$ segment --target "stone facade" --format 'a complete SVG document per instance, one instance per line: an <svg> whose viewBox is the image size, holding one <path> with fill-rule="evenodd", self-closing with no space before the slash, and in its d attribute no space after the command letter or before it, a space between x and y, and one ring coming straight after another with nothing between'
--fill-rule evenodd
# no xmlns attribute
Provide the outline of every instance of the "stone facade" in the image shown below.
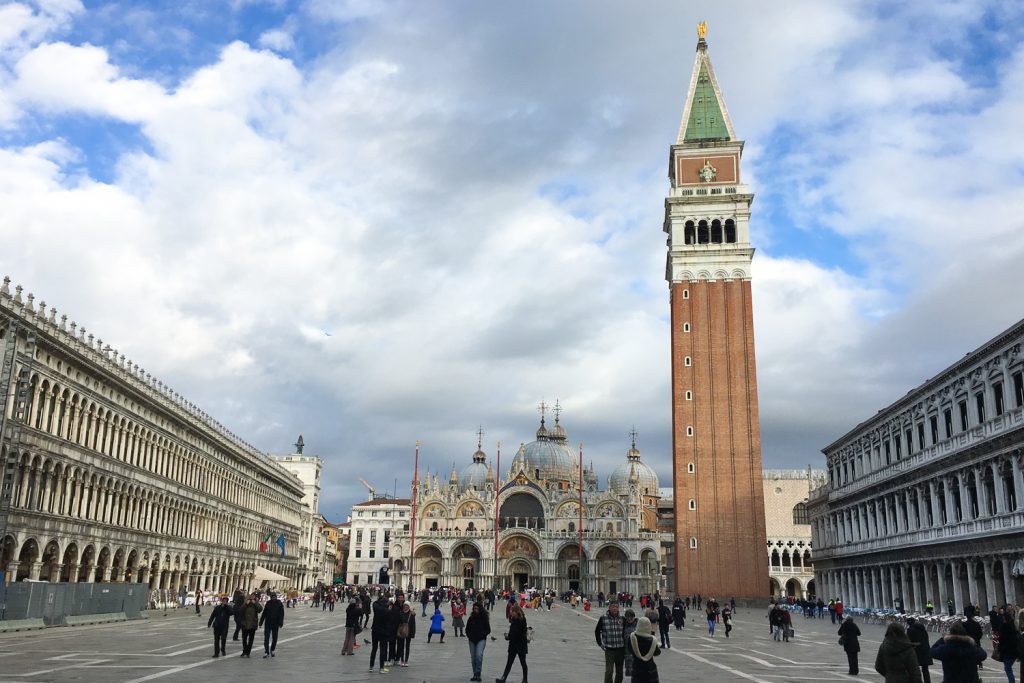
<svg viewBox="0 0 1024 683"><path fill-rule="evenodd" d="M968 601L986 610L993 605L1024 600L1024 367L1024 324L1023 320L868 419L824 449L829 478L809 499L817 580L824 595L842 597L850 606L891 607L899 600L909 609L920 610L927 601L944 607L950 599L959 613Z"/></svg>
<svg viewBox="0 0 1024 683"><path fill-rule="evenodd" d="M393 540L398 532L408 530L412 514L410 500L385 497L375 497L370 500L353 506L349 534L348 559L344 580L348 583L363 585L398 583L392 574L393 564Z"/></svg>
<svg viewBox="0 0 1024 683"><path fill-rule="evenodd" d="M768 571L763 549L766 543L750 277L753 249L749 241L749 217L753 194L739 179L743 143L736 136L709 59L704 39L699 41L679 136L670 153L670 193L665 202L664 231L669 234L666 273L670 291L672 375L673 456L675 516L675 584L680 593L727 597L764 598Z"/></svg>
<svg viewBox="0 0 1024 683"><path fill-rule="evenodd" d="M609 476L607 489L601 490L592 467L581 468L578 451L570 447L556 407L555 425L549 432L542 417L535 441L522 445L499 481L487 461L479 442L471 463L460 473L453 470L447 481L429 474L418 483L415 549L410 531L394 534L391 554L394 570L402 585L519 588L526 586L563 591L573 589L594 594L628 591L637 594L662 589L660 571L661 536L657 531L658 482L653 470L642 462L634 440L623 463ZM414 553L409 576L410 552Z"/></svg>
<svg viewBox="0 0 1024 683"><path fill-rule="evenodd" d="M112 348L35 299L17 287L12 295L7 277L0 288L0 344L4 361L0 393L2 423L3 493L0 503L0 567L10 581L29 579L76 582L143 582L154 588L224 590L250 585L257 565L295 579L303 488L298 479ZM284 557L275 544L264 554L258 549L265 537L285 537Z"/></svg>
<svg viewBox="0 0 1024 683"><path fill-rule="evenodd" d="M763 474L767 542L770 576L770 594L775 597L809 598L816 595L813 566L811 529L807 511L807 502L810 491L825 479L825 472L809 470L765 470Z"/></svg>
<svg viewBox="0 0 1024 683"><path fill-rule="evenodd" d="M296 445L298 452L288 455L274 456L282 466L299 478L304 487L302 521L299 539L299 561L297 585L300 589L313 588L319 583L329 584L333 581L334 567L333 555L336 550L331 551L331 563L327 561L328 545L324 529L324 520L319 511L320 478L323 465L323 460L317 456L302 454L303 444L301 434Z"/></svg>

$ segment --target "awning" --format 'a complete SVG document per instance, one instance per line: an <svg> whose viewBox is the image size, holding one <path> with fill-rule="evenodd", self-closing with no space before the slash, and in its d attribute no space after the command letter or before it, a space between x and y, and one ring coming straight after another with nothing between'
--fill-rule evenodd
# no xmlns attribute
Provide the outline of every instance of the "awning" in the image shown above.
<svg viewBox="0 0 1024 683"><path fill-rule="evenodd" d="M254 579L259 582L268 581L289 581L288 577L283 576L264 567L257 566L254 573Z"/></svg>

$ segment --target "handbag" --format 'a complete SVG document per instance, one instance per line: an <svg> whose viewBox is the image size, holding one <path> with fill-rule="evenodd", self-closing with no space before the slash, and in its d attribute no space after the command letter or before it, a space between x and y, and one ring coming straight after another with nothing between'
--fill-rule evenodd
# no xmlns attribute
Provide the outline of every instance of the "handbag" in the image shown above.
<svg viewBox="0 0 1024 683"><path fill-rule="evenodd" d="M407 622L399 625L397 631L397 637L403 639L409 638L409 627Z"/></svg>
<svg viewBox="0 0 1024 683"><path fill-rule="evenodd" d="M838 640L838 644L841 646L845 646L846 641L845 634L844 636L840 636Z"/></svg>
<svg viewBox="0 0 1024 683"><path fill-rule="evenodd" d="M527 627L526 638L526 639L528 643L533 641L534 634L534 630L533 627Z"/></svg>
<svg viewBox="0 0 1024 683"><path fill-rule="evenodd" d="M358 635L363 631L363 627L362 626L357 624L357 625L353 627L353 633L354 635Z"/></svg>

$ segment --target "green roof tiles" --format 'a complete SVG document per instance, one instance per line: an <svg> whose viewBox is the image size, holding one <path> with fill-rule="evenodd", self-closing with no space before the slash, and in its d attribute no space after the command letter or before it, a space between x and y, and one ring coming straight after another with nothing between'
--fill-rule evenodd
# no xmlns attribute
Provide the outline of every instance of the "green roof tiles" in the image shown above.
<svg viewBox="0 0 1024 683"><path fill-rule="evenodd" d="M710 140L729 140L730 138L723 113L709 75L706 63L702 61L686 125L684 142L692 142Z"/></svg>

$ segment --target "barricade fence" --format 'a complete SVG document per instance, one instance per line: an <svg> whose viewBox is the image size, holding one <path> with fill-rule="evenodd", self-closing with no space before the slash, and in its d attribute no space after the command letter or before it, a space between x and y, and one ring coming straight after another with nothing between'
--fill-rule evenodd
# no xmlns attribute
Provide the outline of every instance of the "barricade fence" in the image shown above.
<svg viewBox="0 0 1024 683"><path fill-rule="evenodd" d="M65 617L124 612L129 619L139 618L140 614L151 605L151 592L146 584L136 583L69 583L19 582L0 587L0 621L10 621L28 619L42 619L46 625L59 625L64 623Z"/></svg>

